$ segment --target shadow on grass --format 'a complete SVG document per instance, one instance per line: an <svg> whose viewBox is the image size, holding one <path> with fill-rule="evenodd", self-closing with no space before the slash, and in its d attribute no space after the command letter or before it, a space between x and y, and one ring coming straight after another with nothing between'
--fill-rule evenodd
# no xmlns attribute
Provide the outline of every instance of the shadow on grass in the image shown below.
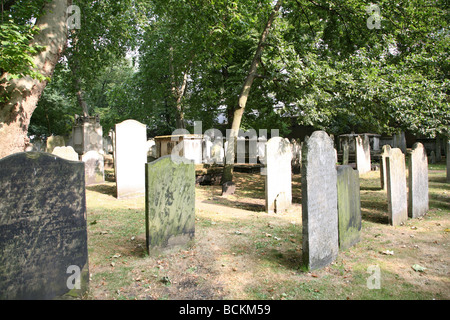
<svg viewBox="0 0 450 320"><path fill-rule="evenodd" d="M242 201L230 200L226 198L219 198L221 199L215 198L218 200L207 200L201 201L204 203L218 205L224 205L222 206L233 208L245 210L259 212L265 211L265 205L247 202Z"/></svg>
<svg viewBox="0 0 450 320"><path fill-rule="evenodd" d="M98 185L88 186L85 188L90 191L96 192L111 196L116 197L117 197L117 192L116 187L115 185L111 185L102 184Z"/></svg>

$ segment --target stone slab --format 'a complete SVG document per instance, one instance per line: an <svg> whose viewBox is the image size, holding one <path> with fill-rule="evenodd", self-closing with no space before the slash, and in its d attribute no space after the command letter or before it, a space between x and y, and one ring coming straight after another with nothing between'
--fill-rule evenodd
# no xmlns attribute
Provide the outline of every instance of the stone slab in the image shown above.
<svg viewBox="0 0 450 320"><path fill-rule="evenodd" d="M335 163L335 154L332 141L328 135L323 131L315 131L308 140L304 142L302 152L302 202L303 244L302 255L303 265L310 270L321 268L326 266L333 262L337 257L338 253L338 222L337 199L337 173Z"/></svg>
<svg viewBox="0 0 450 320"><path fill-rule="evenodd" d="M58 299L65 295L81 294L87 290L89 279L84 172L84 163L68 161L50 154L30 152L15 154L0 160L0 299L5 300L25 300ZM78 290L77 279L80 285ZM69 283L75 286L70 288Z"/></svg>
<svg viewBox="0 0 450 320"><path fill-rule="evenodd" d="M361 212L360 189L359 173L350 166L337 166L337 183L338 205L338 211L339 245L340 249L345 250L349 248L360 241L361 235Z"/></svg>
<svg viewBox="0 0 450 320"><path fill-rule="evenodd" d="M175 156L165 156L157 160L146 164L145 174L146 178L146 239L147 249L150 253L177 246L185 246L194 238L195 232L195 164L189 160Z"/></svg>
<svg viewBox="0 0 450 320"><path fill-rule="evenodd" d="M52 153L54 155L56 155L64 159L72 161L79 161L79 156L77 152L70 146L66 147L55 147Z"/></svg>
<svg viewBox="0 0 450 320"><path fill-rule="evenodd" d="M292 204L292 171L291 167L292 155L291 146L288 139L279 137L275 137L266 142L266 164L265 187L265 200L266 212L271 213L281 213L286 211Z"/></svg>
<svg viewBox="0 0 450 320"><path fill-rule="evenodd" d="M392 148L388 157L386 157L387 186L388 208L389 223L394 226L398 226L407 221L408 217L407 200L406 171L405 164L405 156L400 148Z"/></svg>
<svg viewBox="0 0 450 320"><path fill-rule="evenodd" d="M145 192L145 165L147 161L147 138L146 125L134 120L128 120L116 125L115 130L115 171L117 194L117 199L124 199L144 196Z"/></svg>
<svg viewBox="0 0 450 320"><path fill-rule="evenodd" d="M85 177L87 186L92 185L101 184L105 182L104 163L104 156L98 152L94 150L88 152L82 156L82 160L85 164Z"/></svg>
<svg viewBox="0 0 450 320"><path fill-rule="evenodd" d="M429 208L429 194L428 171L428 161L426 151L424 147L421 143L416 143L413 147L410 154L408 181L408 214L410 218L417 218L426 214Z"/></svg>

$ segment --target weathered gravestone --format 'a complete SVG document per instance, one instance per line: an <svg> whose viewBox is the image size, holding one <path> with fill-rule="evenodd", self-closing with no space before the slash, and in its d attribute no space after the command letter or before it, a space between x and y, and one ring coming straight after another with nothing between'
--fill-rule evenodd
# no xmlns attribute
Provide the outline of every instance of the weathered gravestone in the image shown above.
<svg viewBox="0 0 450 320"><path fill-rule="evenodd" d="M34 300L62 298L66 294L81 294L87 290L89 278L84 173L84 164L80 162L72 162L49 154L29 152L15 154L0 160L0 299L30 299Z"/></svg>
<svg viewBox="0 0 450 320"><path fill-rule="evenodd" d="M303 145L302 156L302 204L303 242L303 264L309 269L315 269L323 267L331 263L337 258L338 252L338 222L337 199L337 173L335 163L335 155L332 141L324 131L316 131L311 136Z"/></svg>
<svg viewBox="0 0 450 320"><path fill-rule="evenodd" d="M291 164L292 168L292 173L295 174L300 174L301 166L301 152L302 144L298 141L294 139L291 140L292 158Z"/></svg>
<svg viewBox="0 0 450 320"><path fill-rule="evenodd" d="M431 150L430 157L430 163L432 164L436 164L436 155L434 149L432 152Z"/></svg>
<svg viewBox="0 0 450 320"><path fill-rule="evenodd" d="M194 163L189 160L175 156L165 156L155 161L146 164L145 176L146 180L146 242L149 253L153 250L158 251L165 248L182 245L186 245L193 239L195 232L195 168Z"/></svg>
<svg viewBox="0 0 450 320"><path fill-rule="evenodd" d="M104 165L104 157L98 152L94 150L88 152L82 156L82 160L85 164L85 178L87 186L91 185L100 184L105 182Z"/></svg>
<svg viewBox="0 0 450 320"><path fill-rule="evenodd" d="M388 205L388 209L389 223L395 227L408 220L407 199L406 174L405 169L405 156L400 148L393 148L386 160L387 187Z"/></svg>
<svg viewBox="0 0 450 320"><path fill-rule="evenodd" d="M417 218L426 214L429 208L428 168L428 162L426 152L424 146L420 143L416 143L413 147L410 155L408 181L408 213L410 218Z"/></svg>
<svg viewBox="0 0 450 320"><path fill-rule="evenodd" d="M361 214L360 191L359 173L350 166L337 166L337 183L338 205L338 217L339 239L339 245L340 249L345 250L349 248L360 241L361 225Z"/></svg>
<svg viewBox="0 0 450 320"><path fill-rule="evenodd" d="M65 145L65 141L63 137L61 136L51 136L47 138L46 147L46 152L48 153L52 153L55 148L58 147L64 147Z"/></svg>
<svg viewBox="0 0 450 320"><path fill-rule="evenodd" d="M391 149L391 146L389 145L383 145L382 150L381 156L380 171L381 188L385 190L387 189L387 180L386 161L386 157L388 157L390 153Z"/></svg>
<svg viewBox="0 0 450 320"><path fill-rule="evenodd" d="M342 164L344 165L348 165L349 163L349 154L350 150L349 143L348 139L344 139L342 142L343 155L343 159Z"/></svg>
<svg viewBox="0 0 450 320"><path fill-rule="evenodd" d="M79 161L79 158L78 153L76 153L74 149L70 146L66 147L55 147L52 153L52 154L60 157L67 160L74 161Z"/></svg>
<svg viewBox="0 0 450 320"><path fill-rule="evenodd" d="M292 205L292 176L291 165L292 155L291 146L289 140L281 137L273 137L266 144L266 165L265 188L265 198L266 212L271 213L281 213L287 210Z"/></svg>
<svg viewBox="0 0 450 320"><path fill-rule="evenodd" d="M147 161L147 139L146 126L138 121L132 120L127 120L115 126L115 174L117 190L117 198L122 199L143 196L145 192L145 164Z"/></svg>
<svg viewBox="0 0 450 320"><path fill-rule="evenodd" d="M370 172L371 170L370 144L369 136L365 135L363 137L359 136L355 137L356 143L356 160L357 168L360 174L364 174Z"/></svg>

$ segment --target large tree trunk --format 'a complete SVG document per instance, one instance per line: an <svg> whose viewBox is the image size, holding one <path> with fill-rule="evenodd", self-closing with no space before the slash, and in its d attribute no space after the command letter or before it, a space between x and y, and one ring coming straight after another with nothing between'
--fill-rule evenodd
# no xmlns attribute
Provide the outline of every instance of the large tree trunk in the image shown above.
<svg viewBox="0 0 450 320"><path fill-rule="evenodd" d="M24 151L29 141L27 134L30 121L32 114L48 81L40 81L27 77L6 82L7 74L3 74L0 85L1 95L8 95L9 98L7 102L0 104L0 159L11 154ZM44 76L50 78L66 44L67 38L67 7L72 4L72 0L54 0L44 6L45 13L39 18L36 24L40 31L35 37L32 42L46 48L42 52L34 57L34 62L38 71Z"/></svg>
<svg viewBox="0 0 450 320"><path fill-rule="evenodd" d="M265 28L262 34L250 68L240 94L238 102L238 106L234 111L233 120L229 136L228 137L228 146L226 154L226 159L222 179L222 184L233 181L233 173L235 154L236 143L242 119L247 101L250 93L251 87L257 74L257 70L259 66L261 57L267 37L268 36L272 25L280 9L283 0L278 0L272 11Z"/></svg>

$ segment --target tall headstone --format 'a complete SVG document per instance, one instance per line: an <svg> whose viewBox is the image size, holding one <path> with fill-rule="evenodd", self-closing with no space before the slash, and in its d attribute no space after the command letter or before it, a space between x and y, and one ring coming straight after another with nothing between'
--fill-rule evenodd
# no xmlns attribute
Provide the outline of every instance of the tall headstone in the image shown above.
<svg viewBox="0 0 450 320"><path fill-rule="evenodd" d="M436 162L440 162L442 158L441 143L441 138L438 136L436 136L436 143L435 141L436 148L435 146L436 151L435 156Z"/></svg>
<svg viewBox="0 0 450 320"><path fill-rule="evenodd" d="M149 253L176 246L182 246L186 245L193 239L195 232L195 167L192 161L176 156L164 156L153 162L146 164L145 174L146 180L146 242Z"/></svg>
<svg viewBox="0 0 450 320"><path fill-rule="evenodd" d="M287 210L292 205L292 180L291 163L292 157L291 146L289 140L281 137L273 137L266 144L266 165L265 188L265 196L266 212L271 213L281 213Z"/></svg>
<svg viewBox="0 0 450 320"><path fill-rule="evenodd" d="M298 141L294 139L291 140L292 159L291 163L292 169L292 173L295 174L299 174L301 169L301 143Z"/></svg>
<svg viewBox="0 0 450 320"><path fill-rule="evenodd" d="M324 131L316 131L311 136L303 145L302 156L302 211L303 233L303 264L309 269L315 269L323 267L331 263L337 258L338 252L338 222L337 199L337 173L335 163L335 155L332 141Z"/></svg>
<svg viewBox="0 0 450 320"><path fill-rule="evenodd" d="M408 213L410 218L417 218L426 214L429 208L429 199L428 176L428 164L427 155L424 146L420 143L416 143L413 147L410 156L408 182Z"/></svg>
<svg viewBox="0 0 450 320"><path fill-rule="evenodd" d="M82 295L87 289L89 280L84 169L84 163L69 161L50 154L30 152L14 154L0 160L0 300L29 300L56 299L68 294Z"/></svg>
<svg viewBox="0 0 450 320"><path fill-rule="evenodd" d="M392 148L388 157L386 157L387 186L388 206L389 223L395 227L408 220L407 197L405 156L399 148Z"/></svg>
<svg viewBox="0 0 450 320"><path fill-rule="evenodd" d="M356 160L357 168L360 174L364 174L370 172L371 170L370 144L369 137L366 135L362 136L364 137L358 136L356 138Z"/></svg>
<svg viewBox="0 0 450 320"><path fill-rule="evenodd" d="M337 183L338 205L338 217L339 239L339 245L340 249L345 250L349 248L360 241L361 225L361 213L360 190L359 173L350 166L337 166Z"/></svg>
<svg viewBox="0 0 450 320"><path fill-rule="evenodd" d="M90 185L101 184L105 182L104 165L104 156L98 152L94 150L88 152L82 156L82 160L85 164L85 175L86 185L88 186Z"/></svg>
<svg viewBox="0 0 450 320"><path fill-rule="evenodd" d="M53 154L58 156L64 159L72 161L79 161L79 156L71 146L67 146L69 147L55 147L52 153Z"/></svg>
<svg viewBox="0 0 450 320"><path fill-rule="evenodd" d="M63 137L61 136L51 136L47 138L46 147L46 152L48 153L52 153L55 148L58 147L64 147L65 145L65 141Z"/></svg>
<svg viewBox="0 0 450 320"><path fill-rule="evenodd" d="M381 156L380 171L380 175L381 185L382 189L387 190L387 176L386 161L386 157L388 157L390 153L391 149L391 146L389 145L383 145L382 150Z"/></svg>
<svg viewBox="0 0 450 320"><path fill-rule="evenodd" d="M147 161L147 150L146 146L147 140L146 126L138 121L132 120L127 120L119 124L115 125L115 174L117 190L117 198L122 199L143 196L145 192L145 164Z"/></svg>
<svg viewBox="0 0 450 320"><path fill-rule="evenodd" d="M348 139L344 139L342 142L343 156L343 160L342 164L344 165L348 165L349 163L349 151L350 153L349 145L349 141Z"/></svg>

